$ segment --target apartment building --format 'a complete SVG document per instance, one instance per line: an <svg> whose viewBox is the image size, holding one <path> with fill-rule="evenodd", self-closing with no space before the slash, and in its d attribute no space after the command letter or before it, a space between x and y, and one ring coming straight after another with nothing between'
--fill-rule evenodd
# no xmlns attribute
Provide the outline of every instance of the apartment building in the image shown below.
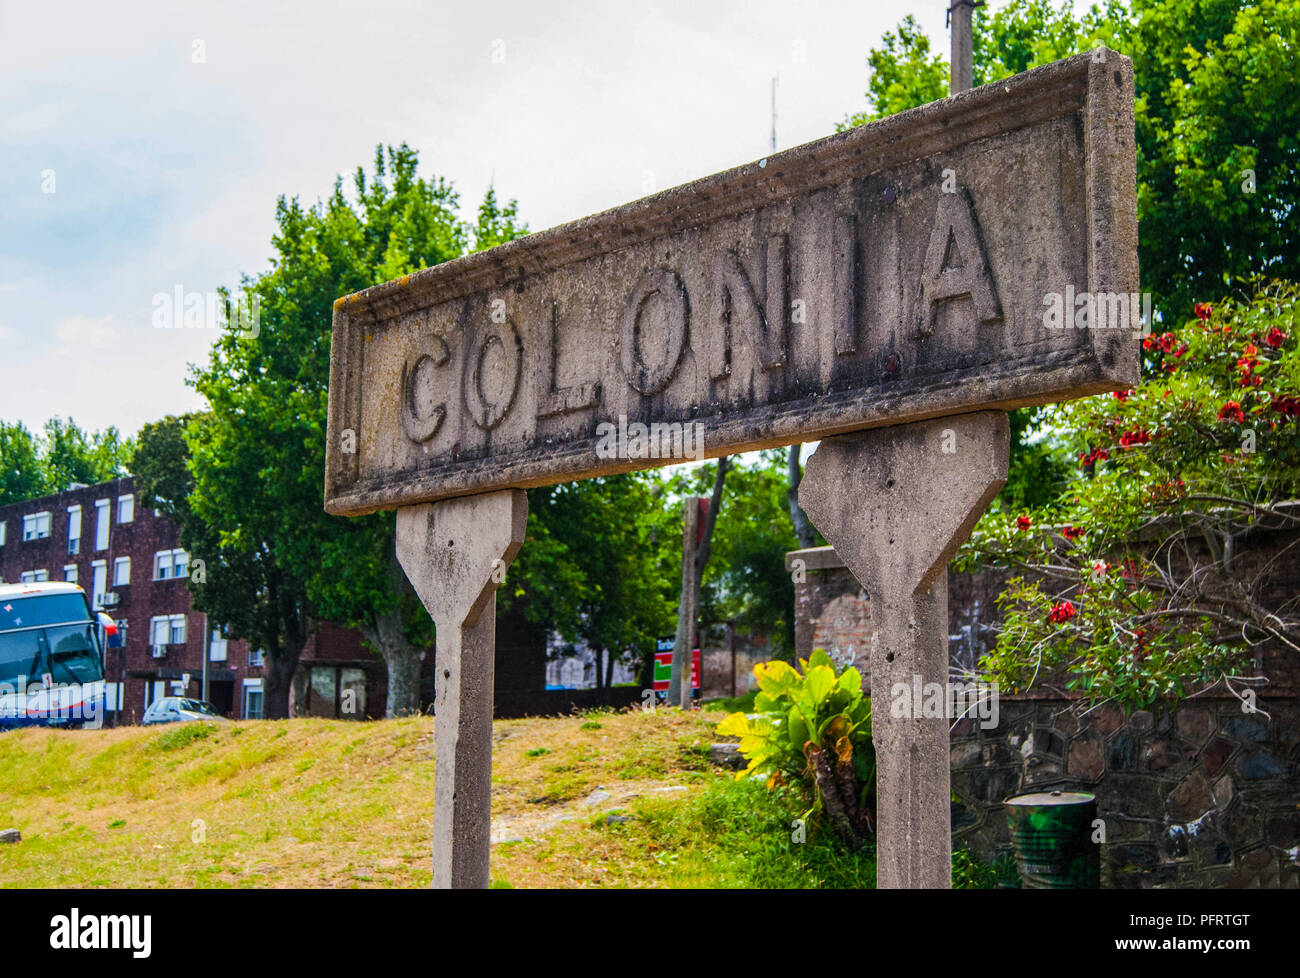
<svg viewBox="0 0 1300 978"><path fill-rule="evenodd" d="M187 580L194 568L192 557L180 547L178 527L164 515L140 504L133 478L127 477L91 486L75 484L55 495L0 506L0 581L11 583L62 580L80 584L96 609L113 617L124 640L121 647L106 650L105 672L110 724L138 722L149 703L165 695L206 696L223 714L235 718L261 718L263 710L263 651L226 637L192 606ZM382 717L386 692L384 664L364 651L357 633L328 625L310 639L294 681L294 706L299 714L321 716Z"/></svg>

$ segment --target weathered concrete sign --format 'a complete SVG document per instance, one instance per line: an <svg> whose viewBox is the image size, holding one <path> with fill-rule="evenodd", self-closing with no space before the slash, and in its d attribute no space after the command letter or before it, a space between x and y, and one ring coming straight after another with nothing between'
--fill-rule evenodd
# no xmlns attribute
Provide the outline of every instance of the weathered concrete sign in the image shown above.
<svg viewBox="0 0 1300 978"><path fill-rule="evenodd" d="M1137 288L1133 79L1129 60L1109 51L1100 59L1084 54L346 297L334 305L325 508L337 514L357 514L456 496L564 481L984 409L1043 403L1135 384Z"/></svg>

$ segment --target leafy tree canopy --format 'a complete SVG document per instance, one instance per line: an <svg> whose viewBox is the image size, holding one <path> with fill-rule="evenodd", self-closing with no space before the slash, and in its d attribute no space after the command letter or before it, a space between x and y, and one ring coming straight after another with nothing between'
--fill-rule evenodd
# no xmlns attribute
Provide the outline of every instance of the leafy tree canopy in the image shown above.
<svg viewBox="0 0 1300 978"><path fill-rule="evenodd" d="M56 417L47 422L41 433L33 434L20 422L10 424L0 421L0 504L28 499L64 491L73 483L96 484L126 475L134 444L131 439L123 439L115 427L110 426L101 432L89 432L82 429L71 419L66 420Z"/></svg>

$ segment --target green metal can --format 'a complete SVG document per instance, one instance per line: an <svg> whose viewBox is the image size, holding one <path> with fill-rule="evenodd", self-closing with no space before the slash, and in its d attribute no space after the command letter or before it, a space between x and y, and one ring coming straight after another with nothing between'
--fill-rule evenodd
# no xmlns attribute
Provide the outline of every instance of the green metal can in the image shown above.
<svg viewBox="0 0 1300 978"><path fill-rule="evenodd" d="M1011 840L1015 850L1019 872L1024 888L1098 889L1100 885L1100 846L1092 841L1097 808L1095 796L1089 793L1054 790L1017 796L1005 801Z"/></svg>

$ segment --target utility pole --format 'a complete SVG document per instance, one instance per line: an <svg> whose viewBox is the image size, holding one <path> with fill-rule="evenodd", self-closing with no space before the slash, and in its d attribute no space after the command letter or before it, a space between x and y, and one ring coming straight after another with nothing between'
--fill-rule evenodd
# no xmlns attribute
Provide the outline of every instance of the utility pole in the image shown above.
<svg viewBox="0 0 1300 978"><path fill-rule="evenodd" d="M980 0L954 0L948 11L947 22L951 29L950 94L955 94L973 88L973 57L972 12L975 7L986 5Z"/></svg>
<svg viewBox="0 0 1300 978"><path fill-rule="evenodd" d="M776 124L777 119L776 98L776 94L778 79L775 75L771 80L771 151L775 152L777 147Z"/></svg>
<svg viewBox="0 0 1300 978"><path fill-rule="evenodd" d="M692 664L697 614L696 601L697 587L697 556L699 545L699 497L693 496L684 497L683 510L683 541L682 584L679 602L678 622L674 645L674 652L666 701L667 705L679 705L686 709L691 708L692 694Z"/></svg>

